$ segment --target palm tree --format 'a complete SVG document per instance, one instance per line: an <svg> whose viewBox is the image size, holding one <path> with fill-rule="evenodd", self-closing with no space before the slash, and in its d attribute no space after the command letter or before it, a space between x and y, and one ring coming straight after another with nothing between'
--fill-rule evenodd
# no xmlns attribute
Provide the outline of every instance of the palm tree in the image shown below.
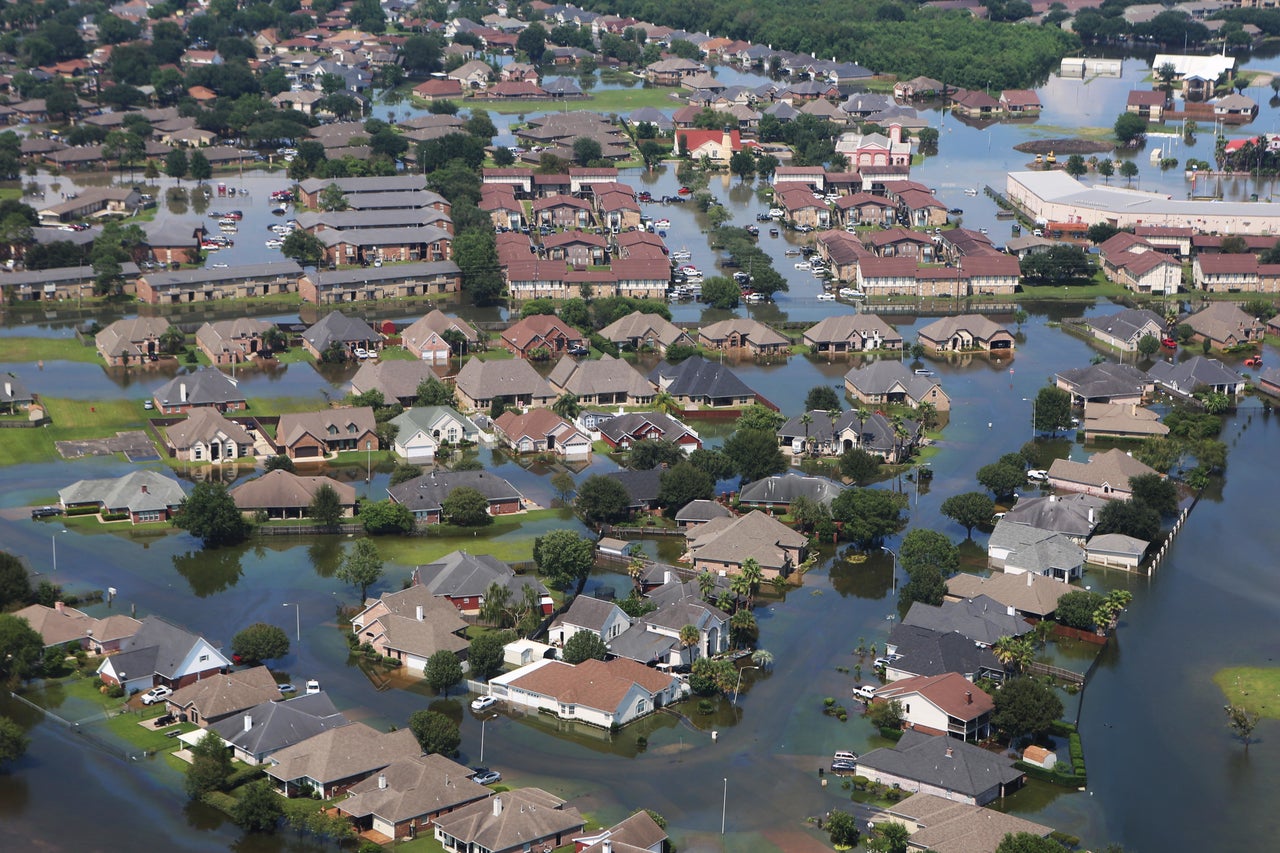
<svg viewBox="0 0 1280 853"><path fill-rule="evenodd" d="M751 656L752 663L762 669L766 670L770 668L774 661L774 655L766 649L760 648L754 651Z"/></svg>
<svg viewBox="0 0 1280 853"><path fill-rule="evenodd" d="M752 587L750 580L741 572L732 577L730 581L730 589L739 601L750 598ZM735 605L735 612L737 608Z"/></svg>
<svg viewBox="0 0 1280 853"><path fill-rule="evenodd" d="M641 578L647 565L645 561L641 556L633 556L628 566L628 573L637 592L641 590Z"/></svg>
<svg viewBox="0 0 1280 853"><path fill-rule="evenodd" d="M571 393L565 393L554 402L552 408L553 412L560 417L570 421L575 420L581 412L581 407L576 396Z"/></svg>
<svg viewBox="0 0 1280 853"><path fill-rule="evenodd" d="M731 633L734 637L735 643L739 647L751 644L758 638L758 627L756 619L750 610L744 609L734 613L730 620Z"/></svg>
<svg viewBox="0 0 1280 853"><path fill-rule="evenodd" d="M800 418L800 423L804 426L805 440L805 450L806 454L810 454L809 441L809 436L810 432L809 427L813 423L813 419L810 413L806 411Z"/></svg>
<svg viewBox="0 0 1280 853"><path fill-rule="evenodd" d="M836 433L836 425L841 413L837 410L833 410L828 412L831 424L831 454L838 454L839 450L839 444Z"/></svg>
<svg viewBox="0 0 1280 853"><path fill-rule="evenodd" d="M678 631L678 639L681 646L686 649L694 649L690 654L690 661L697 656L697 648L700 646L701 634L697 627L691 624L687 624Z"/></svg>
<svg viewBox="0 0 1280 853"><path fill-rule="evenodd" d="M716 607L722 611L727 612L734 608L735 602L734 595L728 591L721 591L717 597L716 602Z"/></svg>
<svg viewBox="0 0 1280 853"><path fill-rule="evenodd" d="M763 578L762 570L758 562L753 558L748 557L744 562L741 571L741 575L748 583L748 608L753 602L754 595L758 591Z"/></svg>
<svg viewBox="0 0 1280 853"><path fill-rule="evenodd" d="M668 414L680 410L680 406L673 396L665 391L659 391L654 398L653 405L659 411Z"/></svg>
<svg viewBox="0 0 1280 853"><path fill-rule="evenodd" d="M926 401L921 403L917 408L918 420L922 430L926 432L934 427L937 421L937 409L935 404Z"/></svg>
<svg viewBox="0 0 1280 853"><path fill-rule="evenodd" d="M994 655L1006 668L1019 673L1034 659L1034 649L1029 639L1020 637L1006 636L996 640L991 649Z"/></svg>
<svg viewBox="0 0 1280 853"><path fill-rule="evenodd" d="M865 422L870 416L870 411L862 405L857 408L857 416L859 423L859 430L857 438L857 447L863 448L865 431Z"/></svg>
<svg viewBox="0 0 1280 853"><path fill-rule="evenodd" d="M710 571L704 570L695 577L701 594L704 599L710 599L711 595L715 588L715 584L716 578Z"/></svg>
<svg viewBox="0 0 1280 853"><path fill-rule="evenodd" d="M789 580L780 573L769 579L769 582L778 596L782 596L790 585Z"/></svg>

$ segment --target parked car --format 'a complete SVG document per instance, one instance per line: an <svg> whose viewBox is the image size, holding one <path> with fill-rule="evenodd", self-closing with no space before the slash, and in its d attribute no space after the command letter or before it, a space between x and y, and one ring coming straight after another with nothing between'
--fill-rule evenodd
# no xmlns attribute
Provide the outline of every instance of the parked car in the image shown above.
<svg viewBox="0 0 1280 853"><path fill-rule="evenodd" d="M850 761L833 761L831 765L831 770L834 773L849 772L856 772L856 762Z"/></svg>
<svg viewBox="0 0 1280 853"><path fill-rule="evenodd" d="M576 344L570 346L567 350L568 354L572 356L586 356L589 352L589 348L580 344Z"/></svg>
<svg viewBox="0 0 1280 853"><path fill-rule="evenodd" d="M865 701L869 701L874 697L876 689L876 685L866 684L856 686L852 691L854 698L860 699Z"/></svg>
<svg viewBox="0 0 1280 853"><path fill-rule="evenodd" d="M296 686L291 683L283 683L277 685L280 693L285 694L293 693L297 690Z"/></svg>
<svg viewBox="0 0 1280 853"><path fill-rule="evenodd" d="M825 292L817 295L817 300L820 301L828 302L831 301L835 301L835 294L829 292Z"/></svg>
<svg viewBox="0 0 1280 853"><path fill-rule="evenodd" d="M306 682L305 692L308 695L316 694L321 692L321 687L318 680L312 679Z"/></svg>
<svg viewBox="0 0 1280 853"><path fill-rule="evenodd" d="M1166 337L1162 339L1162 346L1169 349L1177 349L1178 345L1177 341L1172 338Z"/></svg>
<svg viewBox="0 0 1280 853"><path fill-rule="evenodd" d="M498 701L494 696L482 696L470 702L470 706L473 711L480 712L484 711L496 705Z"/></svg>
<svg viewBox="0 0 1280 853"><path fill-rule="evenodd" d="M1035 481L1043 481L1048 479L1048 471L1043 469L1032 469L1027 472L1028 479Z"/></svg>
<svg viewBox="0 0 1280 853"><path fill-rule="evenodd" d="M59 507L53 506L34 507L31 511L31 518L36 519L60 516L63 512Z"/></svg>
<svg viewBox="0 0 1280 853"><path fill-rule="evenodd" d="M143 402L143 409L149 411L154 409L154 402L150 399L148 399Z"/></svg>
<svg viewBox="0 0 1280 853"><path fill-rule="evenodd" d="M491 785L500 781L502 777L500 772L481 767L476 767L471 778L475 782L482 785Z"/></svg>
<svg viewBox="0 0 1280 853"><path fill-rule="evenodd" d="M935 374L932 370L925 368L914 369L914 374L918 376L932 376Z"/></svg>
<svg viewBox="0 0 1280 853"><path fill-rule="evenodd" d="M143 705L150 705L163 701L173 694L173 690L165 686L158 686L142 694L141 701Z"/></svg>

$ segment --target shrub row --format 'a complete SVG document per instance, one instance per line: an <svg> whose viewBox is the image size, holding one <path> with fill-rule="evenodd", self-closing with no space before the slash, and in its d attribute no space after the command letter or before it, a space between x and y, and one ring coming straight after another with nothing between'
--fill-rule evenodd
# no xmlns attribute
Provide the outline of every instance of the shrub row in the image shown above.
<svg viewBox="0 0 1280 853"><path fill-rule="evenodd" d="M592 333L589 339L590 345L600 351L613 357L619 357L619 352L618 347L612 342L606 339L598 333Z"/></svg>
<svg viewBox="0 0 1280 853"><path fill-rule="evenodd" d="M904 733L901 729L885 727L880 727L879 732L881 736L896 742L896 741L900 740Z"/></svg>
<svg viewBox="0 0 1280 853"><path fill-rule="evenodd" d="M1069 735L1069 750L1073 772L1078 776L1082 778L1086 776L1086 770L1081 741L1080 737L1078 733L1073 733Z"/></svg>
<svg viewBox="0 0 1280 853"><path fill-rule="evenodd" d="M1036 779L1065 787L1077 788L1087 785L1087 777L1082 774L1078 775L1059 772L1055 769L1051 770L1021 760L1014 763L1016 767L1030 777Z"/></svg>
<svg viewBox="0 0 1280 853"><path fill-rule="evenodd" d="M233 790L240 787L265 775L262 766L249 766L233 772L227 779L225 787L229 790Z"/></svg>
<svg viewBox="0 0 1280 853"><path fill-rule="evenodd" d="M236 798L228 794L216 791L212 791L204 794L201 798L204 803L228 815L230 815L237 802Z"/></svg>

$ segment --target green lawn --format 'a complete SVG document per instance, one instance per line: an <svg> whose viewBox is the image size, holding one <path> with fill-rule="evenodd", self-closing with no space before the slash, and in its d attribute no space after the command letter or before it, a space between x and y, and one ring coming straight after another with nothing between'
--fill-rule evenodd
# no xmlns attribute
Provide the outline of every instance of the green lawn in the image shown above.
<svg viewBox="0 0 1280 853"><path fill-rule="evenodd" d="M499 99L485 100L464 99L460 105L468 107L475 106L491 112L509 114L522 114L552 110L561 111L579 111L586 110L603 113L628 113L641 107L670 108L686 105L683 98L678 101L670 96L682 92L677 88L649 87L639 83L633 88L604 90L589 92L586 98L572 100L508 102Z"/></svg>
<svg viewBox="0 0 1280 853"><path fill-rule="evenodd" d="M410 351L402 347L390 346L380 351L379 356L379 361L416 361L417 359Z"/></svg>
<svg viewBox="0 0 1280 853"><path fill-rule="evenodd" d="M75 337L61 338L27 337L0 337L0 362L10 362L53 361L61 360L81 362L102 362L94 346L84 346Z"/></svg>
<svg viewBox="0 0 1280 853"><path fill-rule="evenodd" d="M275 357L278 362L282 364L305 363L314 364L317 360L304 347L293 347L284 352L276 353Z"/></svg>
<svg viewBox="0 0 1280 853"><path fill-rule="evenodd" d="M319 397L275 397L273 398L251 398L248 402L249 412L254 415L270 416L291 413L316 411L325 407L323 399Z"/></svg>
<svg viewBox="0 0 1280 853"><path fill-rule="evenodd" d="M448 525L428 527L425 536L407 537L382 537L374 540L385 561L411 565L430 562L450 553L464 548L474 553L483 553L507 562L532 560L533 536L507 536L519 532L523 525L562 518L567 512L559 509L549 509L499 517L491 524L482 528L460 528Z"/></svg>
<svg viewBox="0 0 1280 853"><path fill-rule="evenodd" d="M1229 703L1243 707L1266 718L1280 719L1280 667L1230 667L1218 671L1213 677L1214 682L1223 692Z"/></svg>
<svg viewBox="0 0 1280 853"><path fill-rule="evenodd" d="M53 424L47 427L6 431L1 442L5 451L0 454L0 465L51 461L61 459L53 442L64 440L110 437L119 431L143 428L144 411L140 402L125 400L97 402L44 397L42 401Z"/></svg>

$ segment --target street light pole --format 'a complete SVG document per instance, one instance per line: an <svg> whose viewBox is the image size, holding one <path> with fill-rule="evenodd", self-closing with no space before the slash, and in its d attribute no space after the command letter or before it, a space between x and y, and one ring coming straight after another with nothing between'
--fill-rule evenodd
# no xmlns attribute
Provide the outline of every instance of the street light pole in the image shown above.
<svg viewBox="0 0 1280 853"><path fill-rule="evenodd" d="M725 834L727 806L727 776L723 778L724 785L724 791L722 803L722 824L721 835Z"/></svg>
<svg viewBox="0 0 1280 853"><path fill-rule="evenodd" d="M759 669L759 666L750 665L739 669L733 698L730 705L736 705L736 700L738 697L743 672L750 669Z"/></svg>
<svg viewBox="0 0 1280 853"><path fill-rule="evenodd" d="M896 584L897 562L898 561L897 554L891 549L886 546L882 546L882 550L890 554L893 560L892 565L893 566L891 579L892 585L892 595L896 596Z"/></svg>
<svg viewBox="0 0 1280 853"><path fill-rule="evenodd" d="M1036 436L1036 398L1022 398L1022 400L1030 402L1032 407L1032 425L1031 434L1033 440Z"/></svg>
<svg viewBox="0 0 1280 853"><path fill-rule="evenodd" d="M57 535L61 533L66 533L68 529L64 528L51 535L52 559L52 570L50 582L56 586L57 560L57 553L56 549Z"/></svg>
<svg viewBox="0 0 1280 853"><path fill-rule="evenodd" d="M917 466L916 473L916 484L915 505L918 505L920 490L921 468L931 466L931 462L922 462Z"/></svg>
<svg viewBox="0 0 1280 853"><path fill-rule="evenodd" d="M367 459L367 469L366 482L367 484L371 482L371 447L372 443L370 439L366 441Z"/></svg>
<svg viewBox="0 0 1280 853"><path fill-rule="evenodd" d="M295 608L296 638L299 643L301 638L300 633L300 605L297 603L292 603L286 602L281 605L287 607L292 606Z"/></svg>

